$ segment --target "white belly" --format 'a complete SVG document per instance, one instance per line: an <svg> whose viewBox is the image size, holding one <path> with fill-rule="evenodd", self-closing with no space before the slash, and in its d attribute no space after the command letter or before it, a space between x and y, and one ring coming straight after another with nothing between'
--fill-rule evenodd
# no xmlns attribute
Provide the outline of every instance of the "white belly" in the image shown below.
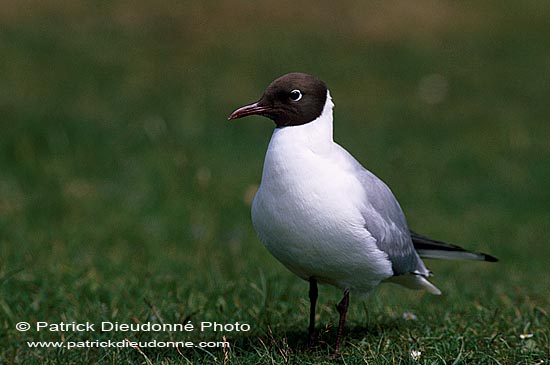
<svg viewBox="0 0 550 365"><path fill-rule="evenodd" d="M320 282L334 285L343 289L349 289L368 293L383 280L392 275L391 265L385 253L377 248L374 239L366 229L357 202L363 198L363 189L358 180L341 165L341 161L332 154L318 154L311 150L305 149L297 151L294 144L290 149L286 140L277 141L274 134L266 157L261 185L252 205L252 221L258 235L269 251L291 271L306 280L313 276Z"/></svg>

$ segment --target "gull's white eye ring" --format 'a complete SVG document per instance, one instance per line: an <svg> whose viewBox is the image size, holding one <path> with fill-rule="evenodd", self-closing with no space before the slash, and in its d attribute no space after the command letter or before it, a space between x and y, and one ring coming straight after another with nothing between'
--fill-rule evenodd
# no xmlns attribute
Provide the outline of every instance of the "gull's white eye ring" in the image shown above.
<svg viewBox="0 0 550 365"><path fill-rule="evenodd" d="M300 90L296 89L295 89L290 92L290 99L295 102L299 101L302 97L303 96Z"/></svg>

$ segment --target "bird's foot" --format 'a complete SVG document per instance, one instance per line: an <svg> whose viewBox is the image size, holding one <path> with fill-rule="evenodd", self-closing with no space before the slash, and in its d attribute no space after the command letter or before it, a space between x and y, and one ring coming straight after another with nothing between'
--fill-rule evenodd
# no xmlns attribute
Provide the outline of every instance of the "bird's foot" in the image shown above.
<svg viewBox="0 0 550 365"><path fill-rule="evenodd" d="M318 344L318 334L314 332L309 334L307 343L307 347L311 349L312 348L316 347Z"/></svg>

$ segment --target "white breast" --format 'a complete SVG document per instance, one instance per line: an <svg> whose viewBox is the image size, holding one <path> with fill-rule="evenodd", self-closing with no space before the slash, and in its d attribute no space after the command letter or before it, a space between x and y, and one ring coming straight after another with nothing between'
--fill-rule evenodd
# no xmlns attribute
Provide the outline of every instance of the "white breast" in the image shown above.
<svg viewBox="0 0 550 365"><path fill-rule="evenodd" d="M361 202L365 199L364 189L352 173L349 158L332 139L332 102L329 93L322 115L314 121L300 126L277 128L274 132L266 155L261 185L252 205L252 221L257 234L271 253L294 273L305 279L315 276L319 282L325 282L344 289L352 289L363 292L369 292L383 280L392 275L391 264L384 253L377 248L374 240L364 226L364 220L360 212Z"/></svg>

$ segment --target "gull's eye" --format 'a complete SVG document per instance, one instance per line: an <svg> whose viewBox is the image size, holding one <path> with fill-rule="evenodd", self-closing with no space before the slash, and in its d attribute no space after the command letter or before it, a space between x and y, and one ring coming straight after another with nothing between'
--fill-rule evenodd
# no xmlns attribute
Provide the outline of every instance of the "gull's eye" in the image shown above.
<svg viewBox="0 0 550 365"><path fill-rule="evenodd" d="M295 102L299 101L302 97L302 94L300 90L296 89L295 89L290 92L290 99Z"/></svg>

